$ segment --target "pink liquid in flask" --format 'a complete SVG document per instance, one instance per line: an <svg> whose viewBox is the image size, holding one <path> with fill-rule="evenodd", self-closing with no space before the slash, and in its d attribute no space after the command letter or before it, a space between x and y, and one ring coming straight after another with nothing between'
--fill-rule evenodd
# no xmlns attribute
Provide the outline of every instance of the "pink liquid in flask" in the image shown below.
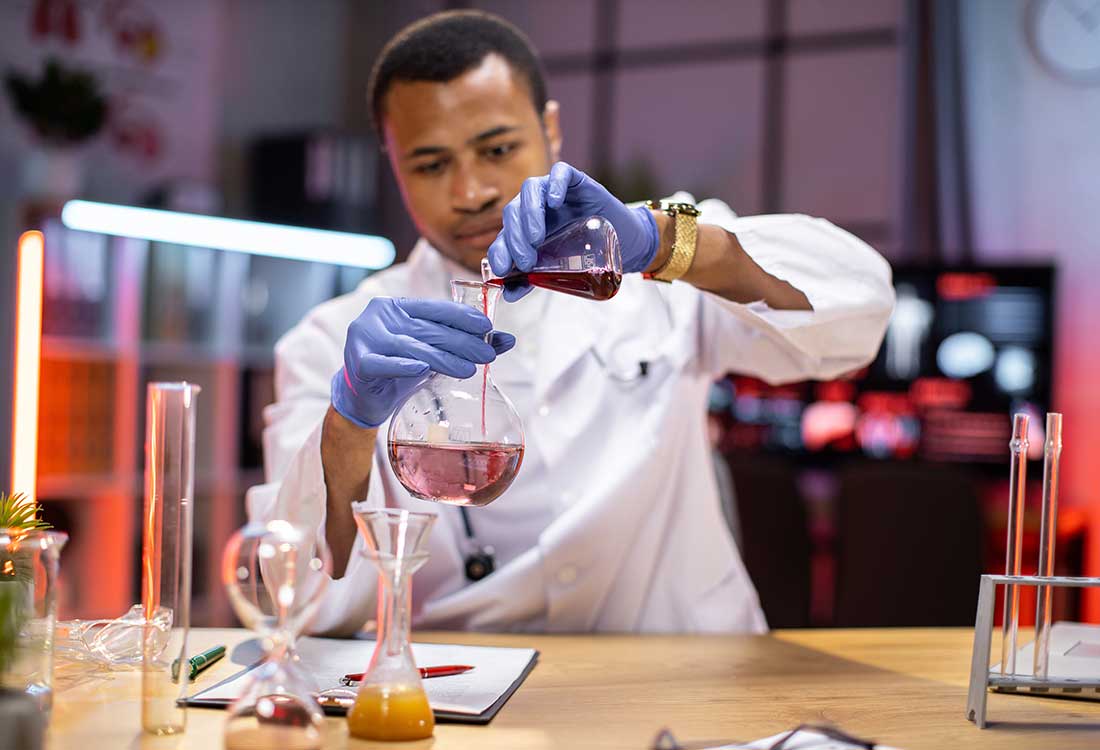
<svg viewBox="0 0 1100 750"><path fill-rule="evenodd" d="M520 467L524 450L522 446L491 443L435 444L417 441L391 440L389 446L391 463L398 479L414 497L457 505L482 506L492 502L510 486Z"/></svg>

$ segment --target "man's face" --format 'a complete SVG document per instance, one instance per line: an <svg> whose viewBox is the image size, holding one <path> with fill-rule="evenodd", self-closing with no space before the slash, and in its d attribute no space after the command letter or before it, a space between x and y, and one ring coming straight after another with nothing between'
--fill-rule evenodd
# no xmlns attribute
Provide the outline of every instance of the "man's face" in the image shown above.
<svg viewBox="0 0 1100 750"><path fill-rule="evenodd" d="M481 258L501 229L503 206L519 192L524 178L546 174L560 147L556 103L549 103L542 117L536 112L524 79L516 77L504 59L492 53L477 67L446 83L397 81L391 86L384 99L383 132L388 155L406 206L419 232L444 255L472 270L479 271Z"/></svg>

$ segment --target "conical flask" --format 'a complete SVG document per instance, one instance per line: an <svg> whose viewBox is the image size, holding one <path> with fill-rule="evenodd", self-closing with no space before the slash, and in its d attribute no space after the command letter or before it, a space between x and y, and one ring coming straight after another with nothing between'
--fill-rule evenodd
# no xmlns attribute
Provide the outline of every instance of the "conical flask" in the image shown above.
<svg viewBox="0 0 1100 750"><path fill-rule="evenodd" d="M367 547L366 555L374 562L379 572L376 644L369 667L365 672L354 703L347 715L349 733L355 737L371 740L414 740L430 737L434 729L434 719L411 648L411 592L413 574L428 561L428 538L437 515L392 509L371 509L362 502L352 504L357 525Z"/></svg>
<svg viewBox="0 0 1100 750"><path fill-rule="evenodd" d="M622 264L620 247L616 231L611 223L601 216L591 216L567 224L545 239L537 248L537 261L529 272L516 272L490 282L512 288L526 284L593 300L608 300L618 292L622 281Z"/></svg>
<svg viewBox="0 0 1100 750"><path fill-rule="evenodd" d="M484 506L496 499L510 486L522 463L524 440L522 424L513 405L492 379L489 365L480 365L476 374L469 379L457 379L435 372L404 402L391 419L388 435L388 453L395 475L412 495L422 499L467 506ZM452 298L456 302L474 307L492 320L501 288L491 283L451 280Z"/></svg>

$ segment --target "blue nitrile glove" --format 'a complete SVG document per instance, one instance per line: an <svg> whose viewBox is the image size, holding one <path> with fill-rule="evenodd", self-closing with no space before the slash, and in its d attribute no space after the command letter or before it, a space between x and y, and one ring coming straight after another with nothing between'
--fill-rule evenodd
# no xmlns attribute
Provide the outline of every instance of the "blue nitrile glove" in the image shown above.
<svg viewBox="0 0 1100 750"><path fill-rule="evenodd" d="M375 297L349 326L344 349L344 365L331 380L331 400L337 412L360 427L378 427L433 371L457 378L468 378L475 374L477 364L489 363L515 345L515 336L494 331L488 344L484 339L492 327L488 317L473 308L449 301L401 298Z"/></svg>
<svg viewBox="0 0 1100 750"><path fill-rule="evenodd" d="M629 208L588 175L564 162L556 162L547 176L529 178L524 181L520 193L506 205L503 211L503 229L488 249L488 258L494 274L502 278L517 269L522 272L531 271L537 260L536 247L551 233L573 221L595 215L603 216L614 226L619 240L624 272L641 272L650 265L658 249L658 235L656 223L650 211L644 207ZM531 290L529 284L513 288L504 288L505 300L515 301Z"/></svg>

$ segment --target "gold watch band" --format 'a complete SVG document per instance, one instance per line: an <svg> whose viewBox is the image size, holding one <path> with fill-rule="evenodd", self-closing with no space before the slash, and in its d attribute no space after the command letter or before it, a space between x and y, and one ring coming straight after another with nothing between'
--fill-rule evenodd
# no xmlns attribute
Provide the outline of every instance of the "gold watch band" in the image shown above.
<svg viewBox="0 0 1100 750"><path fill-rule="evenodd" d="M664 264L649 275L652 279L665 282L671 282L682 277L690 268L695 257L697 238L697 218L700 212L694 205L686 203L666 203L647 201L646 206L653 210L662 211L674 219L674 237L671 251Z"/></svg>

